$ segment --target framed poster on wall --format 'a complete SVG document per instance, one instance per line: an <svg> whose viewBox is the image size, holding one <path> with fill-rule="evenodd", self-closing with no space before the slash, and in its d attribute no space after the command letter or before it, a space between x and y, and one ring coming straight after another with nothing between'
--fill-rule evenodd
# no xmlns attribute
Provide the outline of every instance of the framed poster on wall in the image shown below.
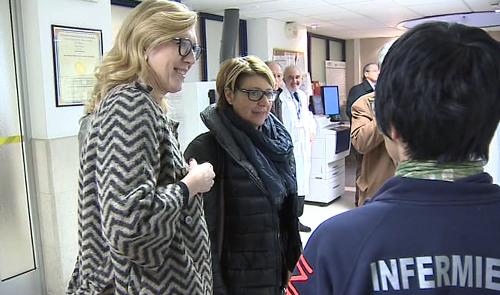
<svg viewBox="0 0 500 295"><path fill-rule="evenodd" d="M96 80L94 75L95 69L100 63L103 55L102 42L102 32L101 30L52 25L52 36L56 105L58 107L81 105L91 97L92 91Z"/></svg>
<svg viewBox="0 0 500 295"><path fill-rule="evenodd" d="M282 68L283 69L290 65L295 65L301 69L302 73L306 73L307 71L306 67L305 66L305 61L304 52L290 50L284 49L280 49L274 48L273 51L273 61L277 62Z"/></svg>

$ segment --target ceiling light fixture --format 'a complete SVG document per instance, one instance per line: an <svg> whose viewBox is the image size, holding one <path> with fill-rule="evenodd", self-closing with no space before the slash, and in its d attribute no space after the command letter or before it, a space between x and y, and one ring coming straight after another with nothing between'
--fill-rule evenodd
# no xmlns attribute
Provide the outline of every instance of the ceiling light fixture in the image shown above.
<svg viewBox="0 0 500 295"><path fill-rule="evenodd" d="M311 24L310 26L312 30L313 28L313 30L318 28L320 26L317 24Z"/></svg>

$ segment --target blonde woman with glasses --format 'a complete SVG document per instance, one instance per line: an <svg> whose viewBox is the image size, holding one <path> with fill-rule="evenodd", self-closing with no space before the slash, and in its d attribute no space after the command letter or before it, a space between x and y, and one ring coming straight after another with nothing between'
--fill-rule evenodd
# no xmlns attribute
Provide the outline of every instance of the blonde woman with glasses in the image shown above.
<svg viewBox="0 0 500 295"><path fill-rule="evenodd" d="M216 105L210 106L201 113L201 117L209 132L200 135L191 142L185 153L186 159L193 158L200 162L211 162L217 175L214 186L205 196L205 210L212 248L214 283L214 294L263 295L283 294L289 275L301 252L301 246L296 212L297 200L297 187L292 142L290 136L278 119L270 113L272 103L276 98L276 93L273 88L275 81L271 70L258 57L248 56L230 59L222 64L217 77L216 86L219 97Z"/></svg>
<svg viewBox="0 0 500 295"><path fill-rule="evenodd" d="M67 290L67 294L212 294L212 280L209 238L203 210L203 200L199 195L210 190L215 176L211 164L185 163L176 138L177 123L171 120L166 111L165 94L179 91L188 72L200 55L195 30L197 15L178 2L162 0L146 0L136 7L124 22L113 47L97 70L97 79L92 100L87 107L87 115L82 119L79 181L78 226L79 250L76 265Z"/></svg>

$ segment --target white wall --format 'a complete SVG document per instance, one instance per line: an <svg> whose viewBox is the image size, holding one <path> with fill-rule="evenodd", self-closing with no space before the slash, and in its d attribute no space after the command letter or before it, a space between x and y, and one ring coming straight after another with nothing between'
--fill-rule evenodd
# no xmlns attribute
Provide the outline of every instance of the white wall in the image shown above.
<svg viewBox="0 0 500 295"><path fill-rule="evenodd" d="M269 54L269 47L270 49L269 41L270 37L268 32L268 20L263 18L259 19L255 19L247 20L247 29L248 51L248 55L254 55L259 57L265 61L272 59L272 49Z"/></svg>
<svg viewBox="0 0 500 295"><path fill-rule="evenodd" d="M248 51L249 54L258 56L264 60L272 60L274 48L281 49L304 52L305 64L307 70L307 31L306 27L298 26L298 32L297 37L287 37L285 28L286 23L281 21L270 19L256 19L247 21Z"/></svg>
<svg viewBox="0 0 500 295"><path fill-rule="evenodd" d="M29 97L32 132L33 138L46 139L77 135L78 127L78 121L82 113L82 107L55 107L55 92L53 62L51 28L51 24L97 29L101 29L103 34L103 50L107 51L111 43L110 1L100 1L96 3L80 0L21 0L24 35L25 46L28 77L28 93Z"/></svg>
<svg viewBox="0 0 500 295"><path fill-rule="evenodd" d="M114 41L115 38L123 22L128 15L132 9L132 8L115 5L112 5L111 8L112 33L112 40Z"/></svg>
<svg viewBox="0 0 500 295"><path fill-rule="evenodd" d="M223 27L223 22L212 20L206 20L206 34L207 32L206 41L207 63L207 81L215 81L219 67L220 53L221 44Z"/></svg>

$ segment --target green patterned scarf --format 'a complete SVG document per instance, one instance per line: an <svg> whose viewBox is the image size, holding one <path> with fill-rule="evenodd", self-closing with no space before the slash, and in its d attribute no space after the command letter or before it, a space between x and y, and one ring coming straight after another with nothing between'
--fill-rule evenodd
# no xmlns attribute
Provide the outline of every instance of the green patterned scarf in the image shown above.
<svg viewBox="0 0 500 295"><path fill-rule="evenodd" d="M437 180L452 181L483 172L484 163L482 161L455 163L438 163L435 161L421 161L410 160L401 162L397 168L395 175L397 176L413 178Z"/></svg>

